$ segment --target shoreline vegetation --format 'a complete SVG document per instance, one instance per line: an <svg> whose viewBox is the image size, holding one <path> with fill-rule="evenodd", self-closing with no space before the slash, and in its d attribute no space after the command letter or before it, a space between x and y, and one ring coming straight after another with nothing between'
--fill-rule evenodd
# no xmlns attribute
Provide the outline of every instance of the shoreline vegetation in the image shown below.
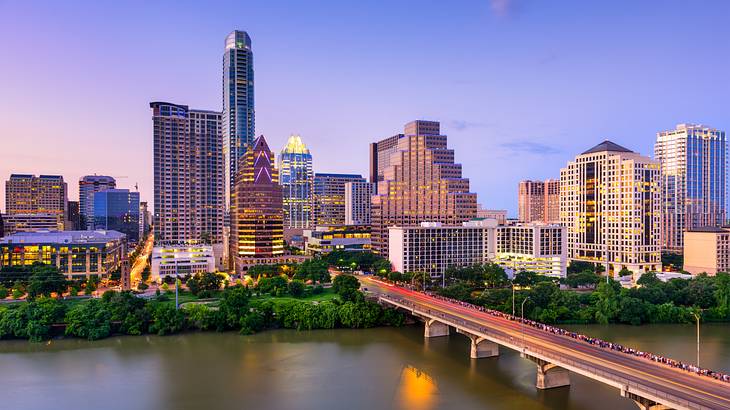
<svg viewBox="0 0 730 410"><path fill-rule="evenodd" d="M622 288L618 282L601 277L592 265L575 263L570 266L567 278L559 280L529 272L520 272L510 281L502 268L493 264L448 269L445 276L445 288L432 283L429 276L419 272L393 272L388 261L369 252L336 252L298 264L260 265L251 268L246 279L232 284L216 273L200 274L183 279L188 290L179 292L180 309L176 309L174 292L164 283L154 296L142 298L129 291L121 292L109 290L99 298L80 299L74 283L69 282L52 267L36 265L20 270L0 271L0 291L9 289L26 294L26 300L0 304L0 339L23 339L38 341L64 336L97 340L114 335L173 334L185 331L236 331L249 334L268 329L285 328L302 330L388 326L400 326L407 320L402 313L367 300L356 277L347 274L337 275L331 283L330 266L344 272L367 272L389 281L417 289L427 289L439 295L510 314L516 305L519 310L524 300L525 318L547 324L596 324L693 323L697 317L706 322L730 322L730 275L722 272L713 277L700 275L690 280L674 279L662 283L652 272L642 275L635 288ZM60 299L67 292L72 298Z"/></svg>

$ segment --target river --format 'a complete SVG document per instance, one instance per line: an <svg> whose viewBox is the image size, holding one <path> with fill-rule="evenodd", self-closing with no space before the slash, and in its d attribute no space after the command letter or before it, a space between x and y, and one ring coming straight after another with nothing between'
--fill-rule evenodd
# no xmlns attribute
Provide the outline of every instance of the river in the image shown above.
<svg viewBox="0 0 730 410"><path fill-rule="evenodd" d="M541 391L535 390L535 365L507 349L501 349L499 358L469 360L467 339L459 334L424 341L421 326L416 325L403 328L389 328L300 332L287 330L268 331L245 337L234 333L194 333L172 336L116 337L94 342L73 339L34 344L23 341L0 341L0 385L3 391L0 408L15 409L71 408L76 409L298 409L592 409L637 409L631 402L620 397L617 390L577 375L571 374L572 387ZM695 360L695 327L688 325L654 325L637 327L613 326L572 326L584 333L688 361ZM730 325L705 325L702 330L702 365L730 373Z"/></svg>

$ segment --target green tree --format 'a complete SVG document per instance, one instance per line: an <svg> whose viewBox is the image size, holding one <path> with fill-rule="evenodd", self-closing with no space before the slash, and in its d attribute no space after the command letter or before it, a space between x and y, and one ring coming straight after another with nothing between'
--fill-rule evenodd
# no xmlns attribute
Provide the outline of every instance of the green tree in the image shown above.
<svg viewBox="0 0 730 410"><path fill-rule="evenodd" d="M175 307L167 304L157 303L151 303L147 305L151 312L152 322L149 327L150 332L155 333L161 336L172 334L185 330L187 324L186 317L183 311L175 308Z"/></svg>
<svg viewBox="0 0 730 410"><path fill-rule="evenodd" d="M619 312L619 295L620 284L614 281L610 281L609 283L603 282L599 284L595 294L597 298L596 307L595 320L601 324L607 324L615 319Z"/></svg>
<svg viewBox="0 0 730 410"><path fill-rule="evenodd" d="M513 283L521 287L528 287L532 286L536 284L540 281L540 276L536 272L528 271L521 271L514 276Z"/></svg>
<svg viewBox="0 0 730 410"><path fill-rule="evenodd" d="M510 282L507 275L502 267L494 263L488 263L482 266L484 273L484 281L487 287L492 288L502 287L506 286Z"/></svg>
<svg viewBox="0 0 730 410"><path fill-rule="evenodd" d="M343 301L348 301L357 300L361 294L357 291L360 287L360 282L356 277L351 275L342 274L335 277L332 288L334 292L338 294Z"/></svg>
<svg viewBox="0 0 730 410"><path fill-rule="evenodd" d="M0 299L4 299L8 297L9 296L9 292L7 288L1 284L0 285Z"/></svg>
<svg viewBox="0 0 730 410"><path fill-rule="evenodd" d="M569 287L575 288L589 286L595 287L601 280L600 276L599 276L592 270L588 270L575 273L568 273L564 281Z"/></svg>
<svg viewBox="0 0 730 410"><path fill-rule="evenodd" d="M84 303L77 305L67 312L65 319L67 327L64 334L84 338L90 340L96 340L108 337L111 332L111 313L107 310L105 304L101 301L96 299L92 299Z"/></svg>
<svg viewBox="0 0 730 410"><path fill-rule="evenodd" d="M30 276L27 288L28 297L31 299L41 296L50 297L53 293L57 293L59 295L65 291L67 287L66 277L59 273L58 269L52 266L44 265L34 265L32 275Z"/></svg>
<svg viewBox="0 0 730 410"><path fill-rule="evenodd" d="M328 268L328 264L325 260L319 259L310 259L300 264L295 270L294 279L298 279L304 281L311 281L314 283L330 283L330 276Z"/></svg>
<svg viewBox="0 0 730 410"><path fill-rule="evenodd" d="M194 275L189 279L187 280L186 285L193 295L198 295L202 291L208 291L210 292L220 290L222 284L225 278L222 274L207 272L205 273L199 273Z"/></svg>
<svg viewBox="0 0 730 410"><path fill-rule="evenodd" d="M715 277L715 285L716 289L714 295L716 301L716 305L721 316L728 317L730 314L730 275L726 272L719 272Z"/></svg>
<svg viewBox="0 0 730 410"><path fill-rule="evenodd" d="M290 295L297 298L302 297L305 291L305 286L303 282L299 280L293 280L288 283L288 291Z"/></svg>
<svg viewBox="0 0 730 410"><path fill-rule="evenodd" d="M619 275L620 277L629 276L633 275L632 271L625 267L621 267L623 268L619 271Z"/></svg>
<svg viewBox="0 0 730 410"><path fill-rule="evenodd" d="M259 292L274 295L278 293L286 292L287 288L288 282L287 278L283 276L276 276L268 278L260 278L257 284L256 288Z"/></svg>
<svg viewBox="0 0 730 410"><path fill-rule="evenodd" d="M234 286L228 288L223 292L221 300L219 304L219 310L227 327L235 329L240 329L241 325L241 320L246 316L249 311L250 291L246 288L242 286Z"/></svg>
<svg viewBox="0 0 730 410"><path fill-rule="evenodd" d="M643 301L639 299L631 297L625 297L620 299L619 308L619 318L620 322L635 325L639 325L647 319L647 307Z"/></svg>

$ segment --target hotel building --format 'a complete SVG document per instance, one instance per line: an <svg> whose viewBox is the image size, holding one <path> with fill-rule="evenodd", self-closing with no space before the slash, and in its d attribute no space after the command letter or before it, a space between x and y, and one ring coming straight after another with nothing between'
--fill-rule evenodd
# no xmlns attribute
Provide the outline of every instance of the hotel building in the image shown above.
<svg viewBox="0 0 730 410"><path fill-rule="evenodd" d="M367 182L347 182L345 185L345 224L350 225L371 225L371 198L374 193L374 184Z"/></svg>
<svg viewBox="0 0 730 410"><path fill-rule="evenodd" d="M727 166L727 148L725 132L700 125L688 124L679 124L675 129L657 133L655 148L655 159L661 163L662 211L662 245L664 249L674 252L682 252L684 232L706 226L719 227L724 225L726 220Z"/></svg>
<svg viewBox="0 0 730 410"><path fill-rule="evenodd" d="M661 217L660 166L658 162L609 141L605 141L579 155L561 170L560 190L560 223L567 228L568 260L584 261L603 265L611 277L625 267L638 275L645 271L661 271L660 251Z"/></svg>
<svg viewBox="0 0 730 410"><path fill-rule="evenodd" d="M54 266L58 268L61 274L72 280L87 279L92 276L96 276L102 279L107 279L116 268L126 269L126 238L124 234L114 231L82 231L58 231L20 232L3 237L0 241L0 267L15 266L29 266L36 262Z"/></svg>
<svg viewBox="0 0 730 410"><path fill-rule="evenodd" d="M383 180L378 182L377 194L372 197L372 245L375 252L388 258L388 227L393 226L417 226L422 222L439 222L445 225L457 225L476 217L476 194L469 192L469 180L462 177L461 164L454 163L454 151L447 148L447 137L440 134L439 122L417 120L405 125L404 137L398 138L398 144L387 160L388 166L382 170Z"/></svg>
<svg viewBox="0 0 730 410"><path fill-rule="evenodd" d="M238 173L233 193L233 202L234 206L231 211L231 227L230 254L234 258L236 269L240 271L241 265L240 258L270 258L282 255L284 251L283 228L282 188L279 184L279 175L274 162L274 155L269 148L264 137L260 136L254 140L252 147L247 149L238 166Z"/></svg>
<svg viewBox="0 0 730 410"><path fill-rule="evenodd" d="M5 184L6 202L6 213L9 217L14 215L47 214L54 215L57 221L57 227L62 231L65 227L67 216L67 185L64 181L62 176L48 175L42 175L38 176L26 174L12 174ZM40 227L28 226L32 229L43 229Z"/></svg>
<svg viewBox="0 0 730 410"><path fill-rule="evenodd" d="M365 183L365 179L360 175L350 174L316 173L314 176L314 203L316 226L335 226L345 224L346 216L346 183Z"/></svg>
<svg viewBox="0 0 730 410"><path fill-rule="evenodd" d="M720 272L730 272L730 228L710 227L695 228L685 231L683 236L684 250L684 262L683 269L693 275L697 275L703 273L713 276Z"/></svg>
<svg viewBox="0 0 730 410"><path fill-rule="evenodd" d="M313 193L314 185L314 177L311 154L299 135L291 135L284 148L280 152L278 165L280 170L281 184L283 191L284 217L284 229L302 229L311 227L315 225L314 203Z"/></svg>
<svg viewBox="0 0 730 410"><path fill-rule="evenodd" d="M154 247L151 256L151 280L158 282L163 278L169 276L176 277L182 277L188 275L193 275L201 273L216 272L215 256L213 246L209 245L175 245L171 246Z"/></svg>
<svg viewBox="0 0 730 410"><path fill-rule="evenodd" d="M194 240L206 239L213 243L223 243L223 224L224 208L223 185L223 164L221 132L221 114L217 112L190 109L186 106L163 102L152 102L154 146L154 221L156 242L166 244L184 243Z"/></svg>
<svg viewBox="0 0 730 410"><path fill-rule="evenodd" d="M560 219L559 213L560 197L560 180L535 181L525 180L519 182L518 195L518 217L520 222L527 223L533 222L552 223L558 223Z"/></svg>
<svg viewBox="0 0 730 410"><path fill-rule="evenodd" d="M94 175L88 175L79 179L79 204L80 222L82 226L77 229L81 229L93 230L95 222L94 219L94 193L110 189L116 188L116 182L114 178L110 176Z"/></svg>

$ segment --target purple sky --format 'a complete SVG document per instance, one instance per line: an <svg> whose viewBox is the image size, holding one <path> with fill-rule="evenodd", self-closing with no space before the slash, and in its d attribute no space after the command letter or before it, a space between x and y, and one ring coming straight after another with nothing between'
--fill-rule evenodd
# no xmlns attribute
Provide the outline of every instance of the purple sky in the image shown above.
<svg viewBox="0 0 730 410"><path fill-rule="evenodd" d="M368 173L367 143L400 132L404 123L416 118L439 120L481 203L516 214L516 183L521 179L558 177L560 167L578 153L607 138L645 154L651 154L655 133L681 122L698 122L726 130L730 129L730 1L540 1L536 0L309 2L255 1L207 2L45 2L0 0L0 179L5 180L11 172L61 174L69 183L71 201L78 199L78 177L94 173L116 176L121 187L139 185L143 200L152 200L152 139L149 101L168 101L203 109L221 109L221 79L223 39L234 28L248 31L253 41L256 81L256 132L265 134L273 149L281 149L290 133L299 133L313 153L315 171ZM4 188L0 200L4 210Z"/></svg>

